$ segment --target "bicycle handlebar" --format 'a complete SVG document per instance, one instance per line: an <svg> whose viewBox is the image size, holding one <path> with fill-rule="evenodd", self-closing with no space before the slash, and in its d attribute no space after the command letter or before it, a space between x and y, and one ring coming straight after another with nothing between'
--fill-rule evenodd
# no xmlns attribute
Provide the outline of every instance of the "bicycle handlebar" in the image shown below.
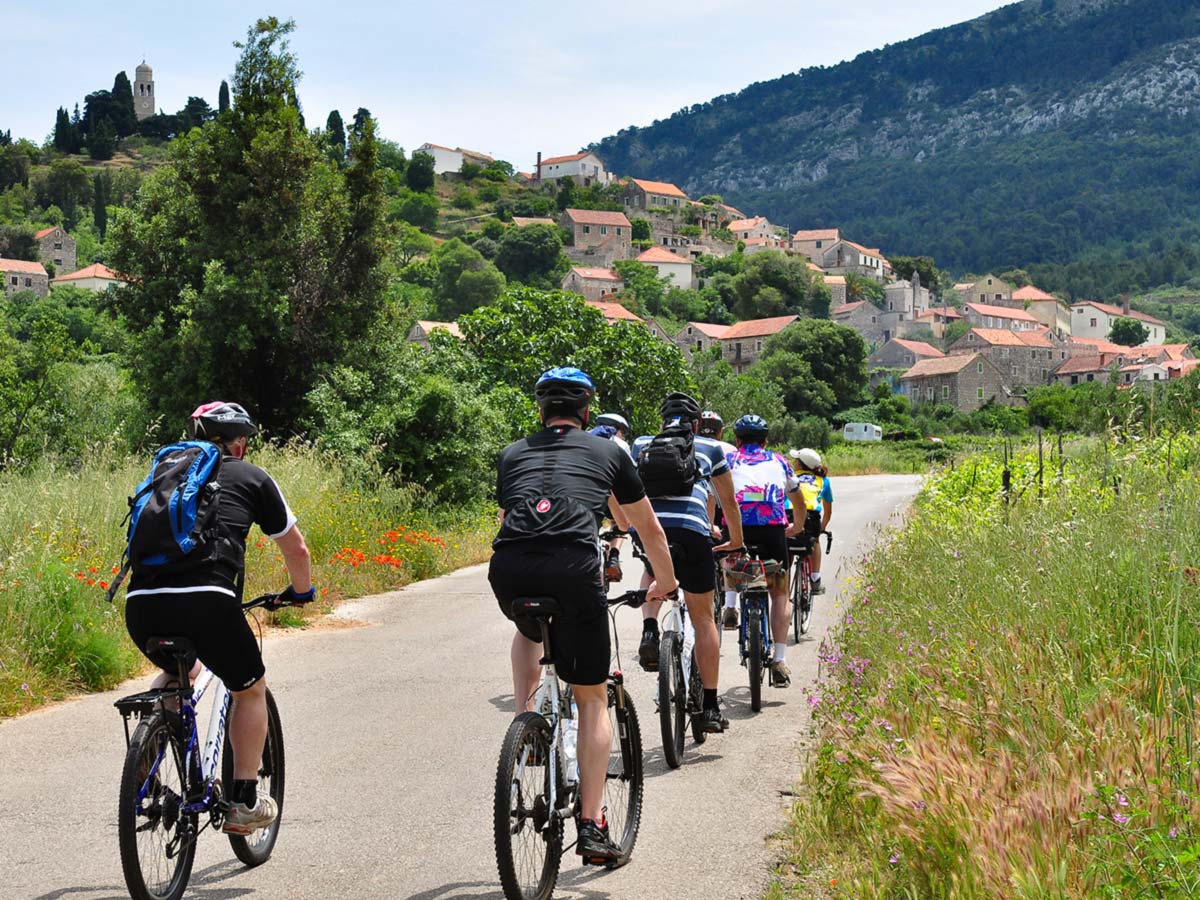
<svg viewBox="0 0 1200 900"><path fill-rule="evenodd" d="M635 589L613 598L608 598L607 602L610 607L614 607L622 605L627 605L633 608L638 608L645 604L646 601L647 589Z"/></svg>
<svg viewBox="0 0 1200 900"><path fill-rule="evenodd" d="M607 543L616 538L629 536L629 532L615 528L604 532L599 535L600 540Z"/></svg>
<svg viewBox="0 0 1200 900"><path fill-rule="evenodd" d="M272 611L291 606L302 606L308 604L312 599L301 601L281 601L282 592L264 594L249 601L243 602L241 607L244 612L261 607Z"/></svg>

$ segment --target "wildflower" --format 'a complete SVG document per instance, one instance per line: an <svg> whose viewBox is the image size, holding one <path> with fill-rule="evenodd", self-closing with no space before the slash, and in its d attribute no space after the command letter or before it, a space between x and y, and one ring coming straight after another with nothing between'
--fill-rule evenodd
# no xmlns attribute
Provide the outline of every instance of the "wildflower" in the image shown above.
<svg viewBox="0 0 1200 900"><path fill-rule="evenodd" d="M1115 798L1118 805L1126 808L1129 804L1129 802L1125 795L1117 793Z"/></svg>
<svg viewBox="0 0 1200 900"><path fill-rule="evenodd" d="M1178 835L1178 831L1176 827L1172 826L1168 833L1168 838L1175 839Z"/></svg>
<svg viewBox="0 0 1200 900"><path fill-rule="evenodd" d="M99 582L99 587L104 590L108 589L109 585L107 582L103 580Z"/></svg>
<svg viewBox="0 0 1200 900"><path fill-rule="evenodd" d="M29 692L30 689L28 683L23 682L20 687L21 691L25 692ZM1174 829L1171 830L1174 831Z"/></svg>
<svg viewBox="0 0 1200 900"><path fill-rule="evenodd" d="M900 853L894 853L889 857L888 862L893 865L898 863L900 859Z"/></svg>
<svg viewBox="0 0 1200 900"><path fill-rule="evenodd" d="M1130 819L1130 817L1120 813L1112 813L1112 820L1119 825L1124 825L1128 823Z"/></svg>

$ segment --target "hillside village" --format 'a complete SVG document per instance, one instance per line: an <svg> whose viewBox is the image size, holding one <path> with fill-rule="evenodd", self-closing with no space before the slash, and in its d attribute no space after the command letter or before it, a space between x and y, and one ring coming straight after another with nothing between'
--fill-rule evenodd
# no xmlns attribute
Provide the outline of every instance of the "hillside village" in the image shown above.
<svg viewBox="0 0 1200 900"><path fill-rule="evenodd" d="M1130 308L1084 300L1071 306L1032 285L1019 287L990 274L934 295L915 272L909 280L897 279L885 252L853 241L838 228L787 230L709 197L695 200L674 184L613 175L594 152L538 159L533 171L516 176L532 184L569 178L582 187L618 185L624 211L565 208L559 217L513 217L514 225L558 224L571 236L564 250L572 264L560 287L581 296L609 320L636 321L689 356L719 346L723 357L740 375L760 357L766 341L800 318L793 315L746 320L730 325L690 320L671 333L653 318L641 318L620 302L625 283L614 264L631 259L650 267L667 283L684 288L700 287L698 259L773 251L804 258L810 271L830 290L832 320L857 332L867 344L872 387L884 382L915 405L946 403L968 413L986 404L1022 405L1027 388L1056 383L1067 386L1116 378L1124 387L1181 377L1200 365L1188 344L1166 344L1166 322ZM418 149L435 156L438 175L457 172L464 162L488 163L491 156L427 143ZM1144 327L1145 339L1137 346L1123 346L1109 340L1115 322L1129 318ZM847 276L870 280L882 288L880 300L848 300ZM424 343L436 327L458 334L455 323L422 320L413 325L409 340ZM649 222L649 235L634 239L634 221Z"/></svg>

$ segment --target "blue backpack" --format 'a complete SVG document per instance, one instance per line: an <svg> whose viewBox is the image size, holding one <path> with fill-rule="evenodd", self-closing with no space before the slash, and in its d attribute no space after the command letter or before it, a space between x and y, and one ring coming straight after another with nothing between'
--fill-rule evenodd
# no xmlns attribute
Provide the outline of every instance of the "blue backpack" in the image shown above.
<svg viewBox="0 0 1200 900"><path fill-rule="evenodd" d="M107 592L110 603L129 570L151 578L200 568L221 558L224 543L216 519L220 487L218 479L223 454L218 446L207 441L184 441L161 448L156 454L149 473L129 499L127 544L120 573Z"/></svg>

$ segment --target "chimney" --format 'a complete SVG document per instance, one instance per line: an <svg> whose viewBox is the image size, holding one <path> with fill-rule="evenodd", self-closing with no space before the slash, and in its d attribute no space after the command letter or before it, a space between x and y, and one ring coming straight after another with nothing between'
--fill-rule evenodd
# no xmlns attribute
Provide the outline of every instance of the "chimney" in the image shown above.
<svg viewBox="0 0 1200 900"><path fill-rule="evenodd" d="M1131 308L1130 305L1130 294L1126 292L1122 294L1122 309L1124 316L1129 317Z"/></svg>
<svg viewBox="0 0 1200 900"><path fill-rule="evenodd" d="M542 156L540 149L537 154L536 169L535 167L534 179L535 183L540 183L541 177L540 168L541 170Z"/></svg>

